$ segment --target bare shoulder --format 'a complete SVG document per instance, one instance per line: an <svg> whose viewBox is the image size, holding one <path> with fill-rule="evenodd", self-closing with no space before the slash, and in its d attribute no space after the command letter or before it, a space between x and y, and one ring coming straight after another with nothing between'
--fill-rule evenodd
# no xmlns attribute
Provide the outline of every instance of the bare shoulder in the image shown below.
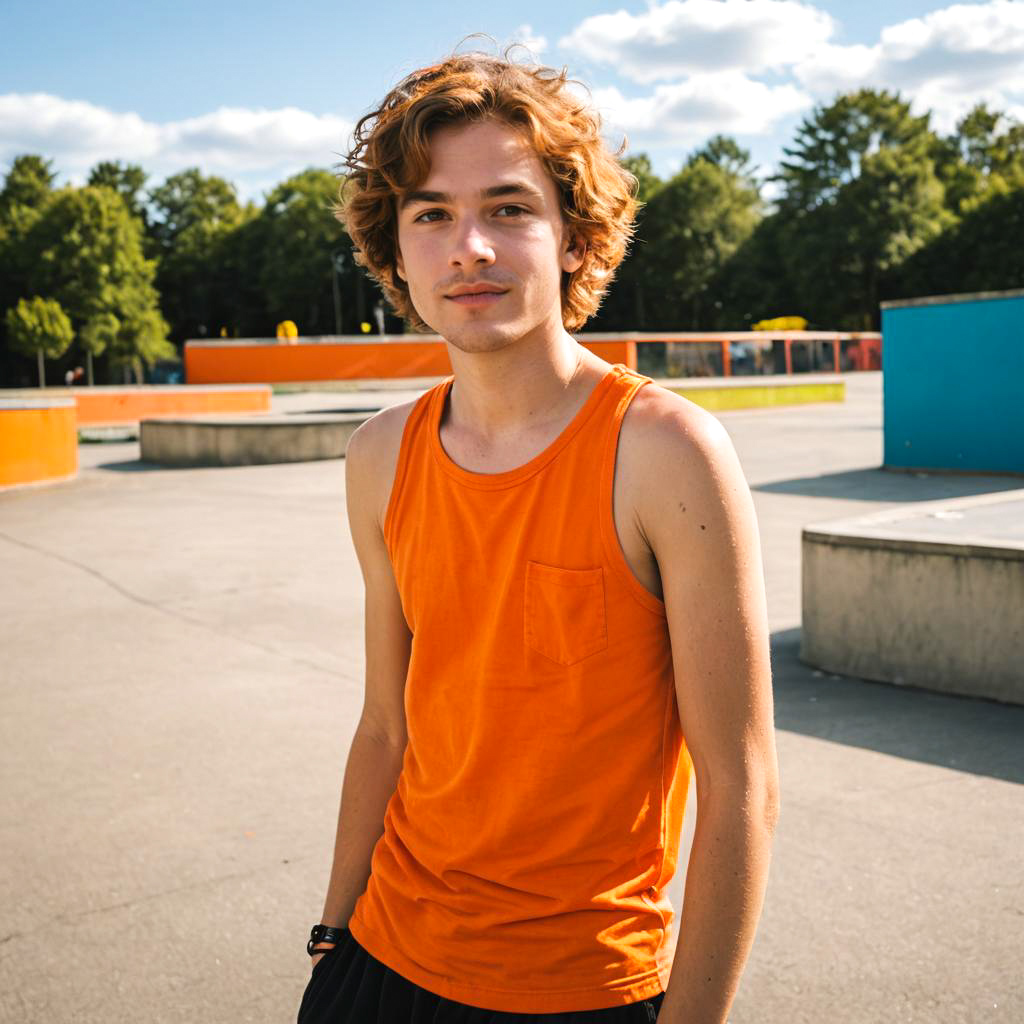
<svg viewBox="0 0 1024 1024"><path fill-rule="evenodd" d="M731 439L722 423L712 414L695 403L656 384L648 384L636 394L622 423L617 470L621 470L642 519L656 526L671 501L679 515L683 506L696 512L724 486L736 486L743 477ZM685 494L694 499L689 506L682 500Z"/></svg>
<svg viewBox="0 0 1024 1024"><path fill-rule="evenodd" d="M643 435L648 443L685 444L688 440L692 443L701 443L725 433L725 429L714 415L688 399L656 383L652 383L638 390L630 406L622 429Z"/></svg>
<svg viewBox="0 0 1024 1024"><path fill-rule="evenodd" d="M396 471L404 429L418 398L384 407L359 425L350 437L346 450L346 474L350 505L355 498L367 514L372 514L382 528Z"/></svg>

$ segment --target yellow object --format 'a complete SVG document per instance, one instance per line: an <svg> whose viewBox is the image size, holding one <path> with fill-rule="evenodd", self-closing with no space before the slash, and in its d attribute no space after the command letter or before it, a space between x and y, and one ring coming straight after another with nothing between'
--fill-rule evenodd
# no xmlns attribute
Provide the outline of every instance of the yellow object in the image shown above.
<svg viewBox="0 0 1024 1024"><path fill-rule="evenodd" d="M366 334L370 333L371 329L370 323L364 321L360 325L362 333Z"/></svg>
<svg viewBox="0 0 1024 1024"><path fill-rule="evenodd" d="M786 316L761 320L751 325L752 330L771 331L805 330L809 324L805 318L798 316Z"/></svg>
<svg viewBox="0 0 1024 1024"><path fill-rule="evenodd" d="M298 338L298 330L296 324L290 320L285 320L278 324L276 330L276 337L280 340L289 340Z"/></svg>
<svg viewBox="0 0 1024 1024"><path fill-rule="evenodd" d="M845 402L845 382L841 379L833 382L797 382L772 385L752 384L748 386L690 386L673 384L667 388L710 411L760 408L824 402Z"/></svg>

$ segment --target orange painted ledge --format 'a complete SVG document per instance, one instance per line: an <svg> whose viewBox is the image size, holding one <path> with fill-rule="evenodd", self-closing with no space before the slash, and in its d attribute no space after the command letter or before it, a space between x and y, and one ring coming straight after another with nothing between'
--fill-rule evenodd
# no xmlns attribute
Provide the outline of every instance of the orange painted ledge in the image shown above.
<svg viewBox="0 0 1024 1024"><path fill-rule="evenodd" d="M186 342L184 356L186 378L190 385L235 382L311 382L327 380L389 379L446 376L452 372L445 343L435 336L379 336L373 341L358 338L302 339L291 342L261 339ZM631 368L636 368L636 342L618 339L587 341L582 335L579 342L609 363L622 363Z"/></svg>
<svg viewBox="0 0 1024 1024"><path fill-rule="evenodd" d="M162 415L250 412L267 412L271 406L271 389L265 385L198 387L190 385L144 385L140 386L85 386L32 392L47 398L60 396L74 401L77 406L77 426L115 426L138 423L143 418ZM29 393L24 390L14 393L19 398L28 398Z"/></svg>
<svg viewBox="0 0 1024 1024"><path fill-rule="evenodd" d="M76 411L74 400L67 398L16 399L0 399L0 487L56 481L73 477L77 474L78 462Z"/></svg>

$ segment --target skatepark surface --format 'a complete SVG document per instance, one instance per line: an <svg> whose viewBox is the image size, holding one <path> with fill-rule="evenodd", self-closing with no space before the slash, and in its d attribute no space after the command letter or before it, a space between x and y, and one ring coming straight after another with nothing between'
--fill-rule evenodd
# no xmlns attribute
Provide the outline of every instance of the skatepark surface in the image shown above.
<svg viewBox="0 0 1024 1024"><path fill-rule="evenodd" d="M0 1022L16 1024L293 1022L310 970L304 943L323 906L345 758L361 708L364 663L362 581L346 523L344 460L221 468L172 469L139 462L137 441L80 444L77 479L0 493L0 717ZM742 462L756 502L767 578L782 805L764 911L730 1020L737 1024L960 1024L1024 1020L1024 707L825 674L799 661L801 526L915 502L1020 489L1020 477L883 472L881 373L846 373L846 402L720 413ZM338 409L338 393L274 393L274 411ZM348 393L351 407L403 401L424 385ZM672 900L678 911L694 807L691 800Z"/></svg>

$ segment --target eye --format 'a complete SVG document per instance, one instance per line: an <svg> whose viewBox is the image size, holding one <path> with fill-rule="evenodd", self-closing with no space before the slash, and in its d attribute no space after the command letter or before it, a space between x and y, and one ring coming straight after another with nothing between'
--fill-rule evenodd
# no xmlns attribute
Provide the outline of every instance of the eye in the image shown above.
<svg viewBox="0 0 1024 1024"><path fill-rule="evenodd" d="M515 217L529 212L524 208L514 204L510 204L500 207L496 212L501 215L502 215ZM511 211L511 213L505 213L505 211Z"/></svg>
<svg viewBox="0 0 1024 1024"><path fill-rule="evenodd" d="M425 211L414 218L414 222L421 222L428 223L433 222L433 216L443 217L445 212L437 209L432 209Z"/></svg>

